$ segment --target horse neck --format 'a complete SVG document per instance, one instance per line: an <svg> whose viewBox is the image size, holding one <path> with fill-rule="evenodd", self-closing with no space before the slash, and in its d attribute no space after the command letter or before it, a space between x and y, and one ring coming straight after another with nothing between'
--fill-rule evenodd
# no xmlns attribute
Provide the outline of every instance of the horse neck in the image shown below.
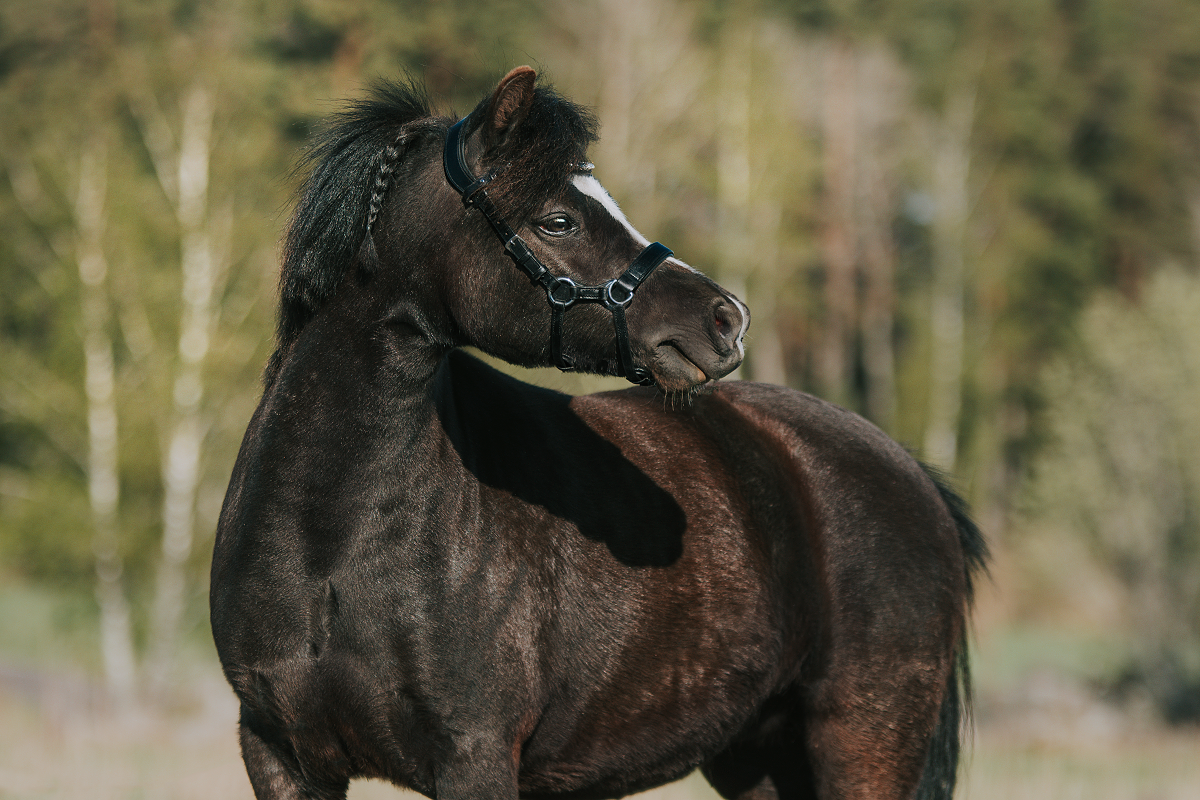
<svg viewBox="0 0 1200 800"><path fill-rule="evenodd" d="M430 236L428 218L438 216L438 210L424 197L433 167L405 167L413 172L401 175L388 200L392 208L381 213L372 241L379 247L373 267L365 270L356 261L333 294L315 313L280 357L279 369L267 392L280 394L285 404L311 393L324 394L328 408L345 417L360 416L367 425L386 424L388 432L382 435L398 444L408 436L427 436L434 416L432 395L434 378L444 354L454 346L454 327L437 292L438 282L433 274L446 256L440 237ZM422 201L425 215L415 220L394 211ZM308 416L322 412L321 406L296 412Z"/></svg>
<svg viewBox="0 0 1200 800"><path fill-rule="evenodd" d="M295 412L309 417L323 415L387 419L391 427L410 422L421 428L432 415L431 387L437 368L448 347L427 332L428 325L420 313L401 304L389 304L373 295L370 286L352 279L308 322L283 354L277 374L265 391L264 402L296 406Z"/></svg>

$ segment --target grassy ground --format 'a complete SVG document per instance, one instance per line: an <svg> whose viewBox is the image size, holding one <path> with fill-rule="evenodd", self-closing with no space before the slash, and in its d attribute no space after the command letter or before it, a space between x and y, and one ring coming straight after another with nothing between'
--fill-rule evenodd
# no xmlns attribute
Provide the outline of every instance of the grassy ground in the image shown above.
<svg viewBox="0 0 1200 800"><path fill-rule="evenodd" d="M193 643L192 665L180 683L188 688L171 712L115 713L103 704L95 685L94 634L79 601L10 588L0 592L0 800L184 800L216 798L251 800L252 796L236 745L236 703L218 671L207 640ZM978 690L977 733L958 796L967 800L1200 800L1200 729L1166 729L1157 725L1147 703L1114 707L1101 702L1089 687L1121 661L1121 644L1096 637L1002 625L981 636L974 657ZM715 800L715 796L698 775L648 794L656 800ZM379 800L403 796L398 790L384 784L365 782L350 787L353 800Z"/></svg>
<svg viewBox="0 0 1200 800"><path fill-rule="evenodd" d="M0 691L0 798L6 800L197 800L217 797L232 800L251 800L252 796L236 747L236 708L217 675L208 675L195 703L167 715L133 714L115 715L98 706L83 684L67 681L57 685L27 683L24 690L13 691L10 670L7 690ZM1200 731L1171 730L1121 723L1099 713L1089 722L1086 714L1080 720L1052 720L1048 728L1035 727L1030 720L1001 719L981 723L959 797L968 800L1200 800ZM712 800L715 796L698 775L650 794L657 800ZM355 800L381 800L402 795L385 784L366 782L353 784L350 795Z"/></svg>
<svg viewBox="0 0 1200 800"><path fill-rule="evenodd" d="M1150 730L1102 743L1085 742L1049 744L1034 737L1016 736L1003 730L991 730L985 727L977 737L975 751L968 766L966 785L958 796L967 800L1083 800L1200 800L1200 736L1199 732Z"/></svg>

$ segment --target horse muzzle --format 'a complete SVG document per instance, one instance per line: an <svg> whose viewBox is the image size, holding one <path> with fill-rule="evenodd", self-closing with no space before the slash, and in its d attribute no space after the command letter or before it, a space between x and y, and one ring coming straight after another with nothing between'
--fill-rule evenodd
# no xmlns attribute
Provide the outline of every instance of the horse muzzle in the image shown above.
<svg viewBox="0 0 1200 800"><path fill-rule="evenodd" d="M682 318L688 322L682 323L678 314L669 316L676 322L669 324L660 316L659 323L646 332L642 342L653 343L645 361L655 383L665 391L685 391L723 377L734 371L744 360L744 337L749 325L750 315L746 306L730 294L697 273L692 273L709 287L709 299L694 312Z"/></svg>

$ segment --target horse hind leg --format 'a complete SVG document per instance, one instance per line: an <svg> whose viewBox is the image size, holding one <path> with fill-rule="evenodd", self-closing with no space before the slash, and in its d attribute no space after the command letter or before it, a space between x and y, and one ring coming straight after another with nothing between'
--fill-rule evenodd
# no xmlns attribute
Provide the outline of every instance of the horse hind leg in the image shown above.
<svg viewBox="0 0 1200 800"><path fill-rule="evenodd" d="M808 800L817 798L814 776L809 758L802 714L799 708L792 707L786 710L780 708L764 714L753 728L700 768L712 787L726 800Z"/></svg>
<svg viewBox="0 0 1200 800"><path fill-rule="evenodd" d="M960 725L959 675L955 668L924 670L911 664L911 669L898 668L889 681L876 676L868 683L844 681L821 687L814 692L807 727L806 745L812 767L815 796L823 800L865 799L880 800L951 800L957 771Z"/></svg>
<svg viewBox="0 0 1200 800"><path fill-rule="evenodd" d="M855 683L825 679L805 692L805 699L789 704L788 710L771 715L702 767L702 772L716 791L728 800L947 800L953 796L958 757L962 698L959 692L961 663L943 677L945 692L921 679L922 687Z"/></svg>

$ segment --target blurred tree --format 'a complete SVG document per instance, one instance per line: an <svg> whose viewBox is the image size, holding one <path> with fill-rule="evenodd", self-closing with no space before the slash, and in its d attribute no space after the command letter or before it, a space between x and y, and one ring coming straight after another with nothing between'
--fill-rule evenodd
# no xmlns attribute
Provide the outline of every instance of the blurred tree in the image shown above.
<svg viewBox="0 0 1200 800"><path fill-rule="evenodd" d="M76 256L81 284L81 317L85 370L84 383L87 406L88 449L88 493L92 514L96 583L95 593L100 613L100 646L108 690L118 702L127 702L133 695L135 683L135 658L132 634L132 619L122 579L123 567L118 530L119 471L118 430L110 304L107 282L108 267L103 244L106 208L107 143L101 131L93 131L85 139L80 160L78 198L74 209L77 228Z"/></svg>
<svg viewBox="0 0 1200 800"><path fill-rule="evenodd" d="M929 409L925 429L923 455L933 463L952 468L956 465L963 396L965 336L967 332L965 303L968 289L967 256L967 228L970 212L969 181L971 170L971 130L975 121L974 87L955 86L935 123L931 144L931 197L935 211L931 226L932 273L930 307Z"/></svg>
<svg viewBox="0 0 1200 800"><path fill-rule="evenodd" d="M94 572L94 595L99 608L101 661L108 690L117 701L129 700L135 689L135 659L131 615L123 579L124 563L119 533L120 461L113 334L106 238L110 210L108 180L109 124L102 122L88 126L67 126L66 147L45 171L38 168L30 152L44 134L32 127L18 126L4 147L13 200L20 206L28 223L51 247L43 254L63 266L73 262L78 276L78 309L69 310L69 330L76 327L83 358L82 403L60 408L54 419L24 415L26 420L62 425L68 430L86 429L86 457L78 463L87 487ZM115 40L110 9L93 3L84 15L76 15L74 29L65 34L79 47L79 59L64 59L51 48L52 74L38 90L53 94L87 74L111 76ZM85 117L103 119L111 111L114 94L103 86L81 104ZM74 179L74 197L62 196L60 187ZM10 85L18 96L32 88L14 80ZM53 116L37 115L37 124L53 124ZM40 364L34 375L43 376L54 367ZM59 235L69 233L71 244L65 248ZM48 190L44 177L57 184L56 190ZM83 410L82 418L71 419L67 414Z"/></svg>
<svg viewBox="0 0 1200 800"><path fill-rule="evenodd" d="M1136 677L1148 687L1168 720L1200 719L1200 454L1195 445L1200 439L1200 284L1194 272L1170 267L1148 279L1138 305L1110 290L1099 295L1083 316L1077 348L1054 359L1047 368L1045 385L1050 442L1036 460L1030 488L1035 513L1086 539L1099 562L1122 582L1128 596L1128 618L1121 621L1137 646Z"/></svg>
<svg viewBox="0 0 1200 800"><path fill-rule="evenodd" d="M822 191L823 195L822 246L823 278L823 314L815 359L815 374L817 390L829 400L849 406L853 380L853 331L857 316L857 273L859 252L856 231L856 169L859 160L858 91L858 65L854 46L846 36L834 34L825 41L821 112L821 142L824 165Z"/></svg>
<svg viewBox="0 0 1200 800"><path fill-rule="evenodd" d="M897 396L896 371L896 329L898 290L896 278L898 259L894 222L899 210L902 175L898 131L903 120L909 93L907 75L890 49L876 40L862 55L861 65L860 120L863 144L858 171L859 232L863 278L861 321L862 357L864 386L862 407L867 417L887 431L895 432Z"/></svg>
<svg viewBox="0 0 1200 800"><path fill-rule="evenodd" d="M186 582L184 568L192 553L195 537L196 509L207 424L201 409L206 393L204 369L218 317L215 299L223 295L227 266L224 262L229 225L228 213L212 213L209 197L209 171L213 148L213 98L200 77L182 93L178 141L154 98L133 96L132 106L157 179L173 211L179 232L181 287L179 307L182 311L172 385L170 416L162 468L163 496L163 530L151 616L148 682L152 694L161 694L167 685L183 608Z"/></svg>
<svg viewBox="0 0 1200 800"><path fill-rule="evenodd" d="M825 0L779 0L771 5L806 31L859 48L874 39L883 42L902 62L910 88L902 155L890 175L903 188L892 208L893 219L917 237L898 247L896 384L899 398L895 432L909 441L924 442L927 455L975 479L976 499L1003 505L1040 438L1038 369L1071 335L1078 312L1096 287L1122 285L1129 291L1161 256L1183 253L1196 126L1198 12L1190 3L1167 0L1136 8L1117 0L1064 4L1035 0L999 5L967 0L896 0L865 4ZM827 131L826 218L832 221L839 206L835 164L852 162L859 171L870 159L837 154L862 138L861 124L856 138ZM847 114L849 78L831 83L825 125ZM826 280L841 273L838 242L848 239L826 224ZM853 380L853 369L844 365L815 386L858 406L860 399L826 384ZM826 297L824 315L845 316L845 279ZM863 227L860 204L851 224Z"/></svg>

